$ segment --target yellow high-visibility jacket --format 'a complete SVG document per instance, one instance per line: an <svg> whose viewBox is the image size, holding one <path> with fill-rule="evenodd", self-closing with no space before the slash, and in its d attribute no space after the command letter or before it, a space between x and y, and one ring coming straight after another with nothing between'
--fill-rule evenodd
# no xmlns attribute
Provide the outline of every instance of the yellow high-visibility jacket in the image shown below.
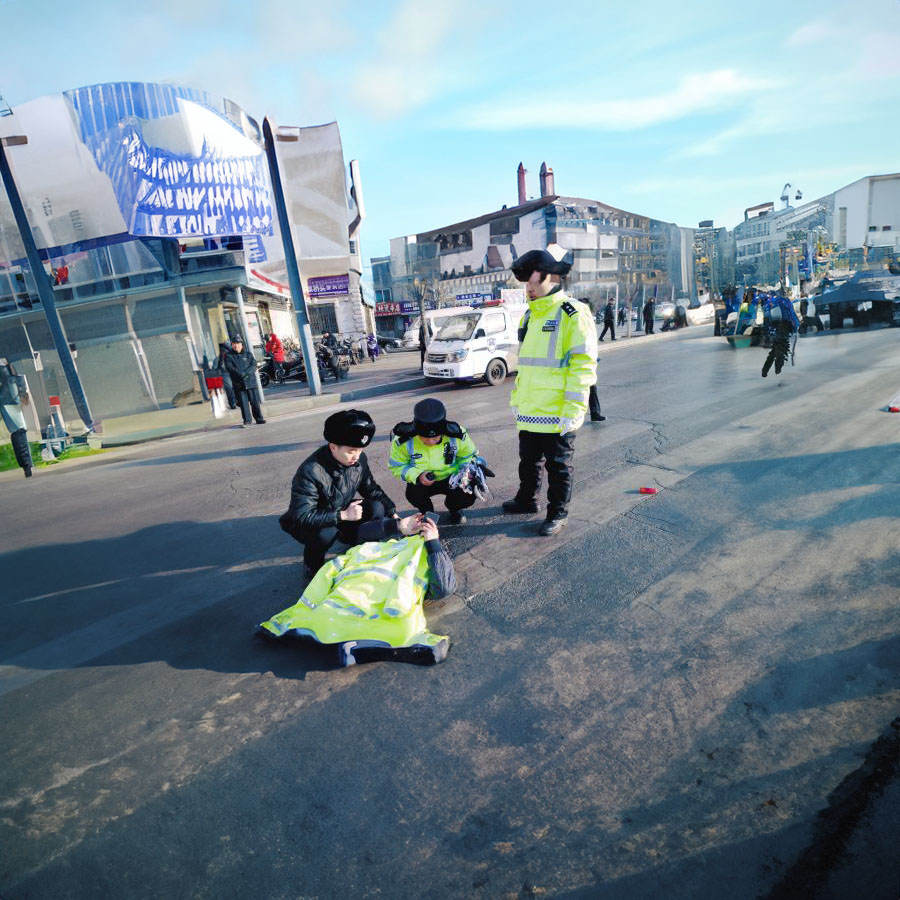
<svg viewBox="0 0 900 900"><path fill-rule="evenodd" d="M568 423L577 428L581 426L588 408L589 387L596 382L597 334L593 316L587 304L568 298L562 291L529 301L529 309L521 325L527 329L519 347L518 372L510 403L515 410L518 430L546 433L560 433Z"/></svg>
<svg viewBox="0 0 900 900"><path fill-rule="evenodd" d="M433 647L446 637L428 632L422 602L429 585L429 561L424 539L419 534L400 539L365 543L352 548L345 554L327 562L314 576L297 603L262 623L261 627L278 637L289 633L312 638L324 644L371 640L394 647Z"/></svg>
<svg viewBox="0 0 900 900"><path fill-rule="evenodd" d="M441 442L433 446L425 445L418 435L409 436L408 431L398 435L395 428L395 436L392 441L389 462L390 472L403 481L415 483L421 474L428 472L433 473L436 480L442 480L454 474L477 455L477 448L466 431L454 423L448 423L450 433L443 436Z"/></svg>

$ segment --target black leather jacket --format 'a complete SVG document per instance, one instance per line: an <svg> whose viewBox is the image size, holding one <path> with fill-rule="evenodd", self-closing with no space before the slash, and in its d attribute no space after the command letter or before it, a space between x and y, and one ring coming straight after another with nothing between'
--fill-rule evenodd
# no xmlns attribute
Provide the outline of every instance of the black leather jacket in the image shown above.
<svg viewBox="0 0 900 900"><path fill-rule="evenodd" d="M225 368L230 376L233 387L239 389L251 389L256 387L255 374L257 364L255 358L251 352L246 348L239 354L233 350L226 352L224 360Z"/></svg>
<svg viewBox="0 0 900 900"><path fill-rule="evenodd" d="M358 462L351 466L344 466L335 459L327 444L319 448L300 465L292 480L290 505L286 513L280 517L282 528L288 532L299 527L314 530L337 526L340 521L340 513L358 493L362 498L382 502L387 516L394 514L395 505L373 478L365 454L361 454Z"/></svg>

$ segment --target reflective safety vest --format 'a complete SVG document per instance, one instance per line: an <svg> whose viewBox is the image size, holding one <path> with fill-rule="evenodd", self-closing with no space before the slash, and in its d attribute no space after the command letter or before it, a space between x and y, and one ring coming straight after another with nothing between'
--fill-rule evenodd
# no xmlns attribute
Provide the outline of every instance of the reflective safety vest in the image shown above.
<svg viewBox="0 0 900 900"><path fill-rule="evenodd" d="M458 438L444 435L440 443L432 446L425 445L418 434L405 440L398 436L392 440L389 464L392 473L401 480L414 484L422 473L429 472L433 473L436 480L442 480L451 476L477 455L477 449L466 431L462 429L462 436Z"/></svg>
<svg viewBox="0 0 900 900"><path fill-rule="evenodd" d="M260 625L278 638L289 633L312 638L324 644L339 643L352 640L364 640L395 648L433 646L446 637L428 632L422 603L428 586L429 564L424 540L419 534L398 540L365 543L352 548L347 553L328 562L318 571L297 602Z"/></svg>
<svg viewBox="0 0 900 900"><path fill-rule="evenodd" d="M586 304L570 299L562 291L531 301L519 332L526 330L519 347L517 382L509 403L515 409L518 430L546 433L561 433L564 418L571 421L576 429L582 425L588 408L589 387L596 383L597 333L593 315Z"/></svg>

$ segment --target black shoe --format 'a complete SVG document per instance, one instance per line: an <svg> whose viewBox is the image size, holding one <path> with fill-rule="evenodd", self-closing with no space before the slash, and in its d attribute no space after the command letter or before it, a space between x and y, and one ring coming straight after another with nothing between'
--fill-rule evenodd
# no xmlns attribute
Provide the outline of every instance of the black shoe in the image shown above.
<svg viewBox="0 0 900 900"><path fill-rule="evenodd" d="M502 502L502 509L505 514L532 514L538 512L538 507L536 502L527 503L523 503L515 499Z"/></svg>
<svg viewBox="0 0 900 900"><path fill-rule="evenodd" d="M266 424L266 420L264 419L257 419L256 422L257 426L258 425Z"/></svg>
<svg viewBox="0 0 900 900"><path fill-rule="evenodd" d="M601 422L606 420L606 417L602 415L598 415L600 416L591 416L590 421L595 422Z"/></svg>
<svg viewBox="0 0 900 900"><path fill-rule="evenodd" d="M24 467L24 474L26 478L28 478L32 477L33 472L32 471L32 467L30 466L26 466L28 467Z"/></svg>
<svg viewBox="0 0 900 900"><path fill-rule="evenodd" d="M545 520L540 527L539 532L540 536L552 536L558 533L567 523L567 517L561 517L563 518L549 519Z"/></svg>
<svg viewBox="0 0 900 900"><path fill-rule="evenodd" d="M467 523L467 517L461 511L455 510L448 510L448 524L455 525L462 525Z"/></svg>

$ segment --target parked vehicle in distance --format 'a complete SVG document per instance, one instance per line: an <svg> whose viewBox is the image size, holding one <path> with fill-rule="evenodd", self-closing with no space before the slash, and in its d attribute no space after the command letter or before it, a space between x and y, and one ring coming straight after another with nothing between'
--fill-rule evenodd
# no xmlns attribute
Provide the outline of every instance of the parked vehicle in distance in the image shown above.
<svg viewBox="0 0 900 900"><path fill-rule="evenodd" d="M508 373L516 370L518 358L518 328L527 308L525 305L496 305L477 308L467 308L443 319L437 332L427 346L423 370L426 377L438 380L473 381L482 379L490 385L503 383Z"/></svg>

